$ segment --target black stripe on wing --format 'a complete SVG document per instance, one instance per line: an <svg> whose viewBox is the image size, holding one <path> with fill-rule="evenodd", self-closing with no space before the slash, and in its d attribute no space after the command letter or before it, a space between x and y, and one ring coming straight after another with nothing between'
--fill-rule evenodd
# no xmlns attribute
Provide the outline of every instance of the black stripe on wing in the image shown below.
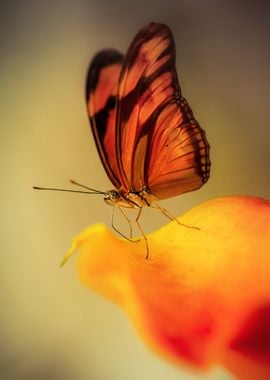
<svg viewBox="0 0 270 380"><path fill-rule="evenodd" d="M118 82L124 56L116 50L103 50L95 56L90 65L88 72L86 83L86 97L88 113L91 127L99 154L104 167L109 178L116 188L120 188L121 184L117 162L115 145L116 113L116 103Z"/></svg>

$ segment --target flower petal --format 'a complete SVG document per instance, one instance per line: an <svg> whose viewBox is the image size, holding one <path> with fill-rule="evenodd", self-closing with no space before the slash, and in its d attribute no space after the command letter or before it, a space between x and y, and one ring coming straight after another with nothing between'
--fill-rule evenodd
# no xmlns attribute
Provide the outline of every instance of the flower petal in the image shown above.
<svg viewBox="0 0 270 380"><path fill-rule="evenodd" d="M181 223L198 228L189 228L174 221L157 231L147 236L150 254L148 260L145 259L145 245L143 239L136 243L117 238L103 225L91 226L75 239L73 249L79 248L78 271L82 282L119 305L127 313L142 336L151 347L170 360L187 364L197 368L206 368L214 364L223 365L239 376L253 374L251 378L270 378L270 348L269 339L265 344L264 333L270 335L269 319L270 311L270 202L259 198L242 196L215 199L204 203L193 209L180 218Z"/></svg>

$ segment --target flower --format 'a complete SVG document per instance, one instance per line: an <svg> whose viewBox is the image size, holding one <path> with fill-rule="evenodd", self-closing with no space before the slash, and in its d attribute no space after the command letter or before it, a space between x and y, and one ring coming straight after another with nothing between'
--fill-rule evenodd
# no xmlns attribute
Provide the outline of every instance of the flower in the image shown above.
<svg viewBox="0 0 270 380"><path fill-rule="evenodd" d="M270 202L260 198L244 196L233 196L214 199L204 203L189 211L179 219L182 225L173 221L159 230L147 236L149 248L149 259L145 259L146 244L143 239L136 243L115 237L105 226L98 224L88 228L74 239L73 245L67 256L79 248L78 267L78 274L83 283L119 305L128 315L147 344L164 357L176 363L180 363L199 369L206 369L214 365L222 365L237 376L247 379L270 379Z"/></svg>

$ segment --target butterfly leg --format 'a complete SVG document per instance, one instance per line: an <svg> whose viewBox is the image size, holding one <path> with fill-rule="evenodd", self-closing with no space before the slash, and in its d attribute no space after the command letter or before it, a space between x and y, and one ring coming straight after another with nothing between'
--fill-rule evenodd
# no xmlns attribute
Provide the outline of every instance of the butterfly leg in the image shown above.
<svg viewBox="0 0 270 380"><path fill-rule="evenodd" d="M195 229L200 230L200 228L194 226L190 226L183 223L179 222L179 220L166 209L159 206L157 203L153 202L152 202L151 206L152 208L160 210L166 217L173 221L175 221L180 225L184 226L188 228L192 228Z"/></svg>
<svg viewBox="0 0 270 380"><path fill-rule="evenodd" d="M136 242L139 240L133 240L130 238L126 236L117 229L114 224L114 209L115 207L113 206L112 214L111 219L111 225L114 230L121 236L127 240L131 242ZM131 234L132 234L131 222L123 211L124 210L121 210L120 206L117 206L120 211L125 218L128 222Z"/></svg>
<svg viewBox="0 0 270 380"><path fill-rule="evenodd" d="M132 233L133 233L132 229L132 225L130 220L124 212L121 207L122 206L118 206L118 208L121 213L127 221L129 228L129 239L132 239Z"/></svg>
<svg viewBox="0 0 270 380"><path fill-rule="evenodd" d="M140 207L139 210L138 214L135 220L136 223L145 241L146 249L146 254L145 259L148 259L149 255L149 248L146 235L145 234L139 222L139 219L142 211L142 207Z"/></svg>

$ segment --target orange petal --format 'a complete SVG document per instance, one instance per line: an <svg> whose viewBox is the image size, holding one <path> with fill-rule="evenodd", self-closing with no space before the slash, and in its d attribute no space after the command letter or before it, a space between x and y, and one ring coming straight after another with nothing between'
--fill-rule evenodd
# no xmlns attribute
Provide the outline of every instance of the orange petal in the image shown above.
<svg viewBox="0 0 270 380"><path fill-rule="evenodd" d="M150 254L149 259L145 259L146 248L143 239L136 244L116 237L104 225L96 225L89 228L76 238L71 251L79 247L78 270L81 281L89 287L107 297L124 309L146 342L154 349L168 359L202 369L215 365L222 365L241 378L249 379L270 379L270 202L255 197L236 196L215 199L204 203L193 209L179 219L183 223L201 229L190 228L178 224L174 221L157 231L147 236Z"/></svg>

